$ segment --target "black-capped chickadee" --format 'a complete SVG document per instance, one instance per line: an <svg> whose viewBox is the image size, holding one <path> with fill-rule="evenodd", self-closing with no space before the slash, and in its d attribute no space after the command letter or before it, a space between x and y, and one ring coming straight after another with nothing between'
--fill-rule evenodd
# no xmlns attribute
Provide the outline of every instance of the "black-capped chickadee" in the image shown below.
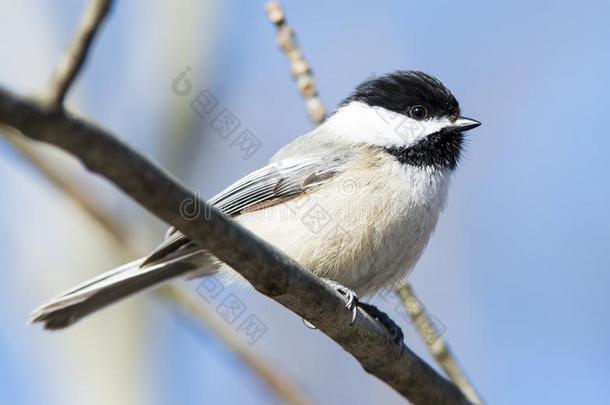
<svg viewBox="0 0 610 405"><path fill-rule="evenodd" d="M446 203L449 180L458 163L463 146L464 132L480 125L478 121L461 116L457 100L440 81L422 72L399 71L364 81L323 124L284 147L272 158L270 164L244 177L210 200L211 204L300 263L307 270L322 278L344 295L349 309L358 304L371 311L375 308L357 301L356 294L364 295L402 281L421 255ZM85 316L140 290L182 275L203 276L223 271L233 272L201 246L176 230L170 229L164 242L150 255L103 274L68 291L40 307L33 314L33 322L44 322L47 329L58 329L68 326Z"/></svg>

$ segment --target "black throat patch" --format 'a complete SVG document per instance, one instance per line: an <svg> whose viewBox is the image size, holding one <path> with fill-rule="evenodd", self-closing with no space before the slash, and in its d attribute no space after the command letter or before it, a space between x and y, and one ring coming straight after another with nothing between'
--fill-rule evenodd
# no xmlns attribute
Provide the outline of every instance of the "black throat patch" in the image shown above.
<svg viewBox="0 0 610 405"><path fill-rule="evenodd" d="M394 146L384 147L385 151L395 157L400 163L418 167L430 167L440 169L446 168L452 170L456 168L462 151L464 138L463 133L451 131L452 132L441 132L430 135L411 146Z"/></svg>

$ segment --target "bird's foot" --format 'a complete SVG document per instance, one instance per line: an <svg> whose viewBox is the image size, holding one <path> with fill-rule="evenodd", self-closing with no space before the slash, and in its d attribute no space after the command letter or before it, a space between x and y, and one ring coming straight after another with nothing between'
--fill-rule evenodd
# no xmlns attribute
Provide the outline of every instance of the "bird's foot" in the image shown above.
<svg viewBox="0 0 610 405"><path fill-rule="evenodd" d="M338 292L344 297L345 306L348 310L352 311L352 318L350 324L353 324L356 318L357 314L357 309L359 302L357 294L351 289L333 280L325 278L321 278L325 283Z"/></svg>
<svg viewBox="0 0 610 405"><path fill-rule="evenodd" d="M380 322L386 329L388 331L391 342L399 347L398 357L401 356L403 349L403 344L404 335L401 328L384 312L378 309L376 306L359 301L357 294L351 289L333 280L325 278L321 278L325 283L338 292L344 297L345 307L353 312L350 324L353 324L357 316L358 308L359 307L373 318ZM305 319L303 319L304 324L311 329L316 329L316 327Z"/></svg>
<svg viewBox="0 0 610 405"><path fill-rule="evenodd" d="M344 299L345 303L345 307L352 312L352 318L350 324L353 324L356 318L357 314L357 309L359 305L358 297L356 293L351 289L333 280L326 278L321 278L324 282L336 291L339 292ZM304 324L311 329L316 329L315 325L304 319L303 320Z"/></svg>
<svg viewBox="0 0 610 405"><path fill-rule="evenodd" d="M385 327L389 334L391 342L399 347L398 358L402 355L403 348L403 344L404 335L401 328L384 312L377 308L376 306L362 302L358 302L358 306L372 317L377 320Z"/></svg>

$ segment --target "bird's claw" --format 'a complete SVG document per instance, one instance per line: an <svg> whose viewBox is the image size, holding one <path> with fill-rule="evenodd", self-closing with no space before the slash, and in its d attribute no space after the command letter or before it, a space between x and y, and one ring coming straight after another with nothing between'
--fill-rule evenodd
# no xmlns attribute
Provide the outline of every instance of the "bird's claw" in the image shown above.
<svg viewBox="0 0 610 405"><path fill-rule="evenodd" d="M403 343L404 335L401 328L384 312L378 309L376 306L359 301L357 294L352 290L333 280L325 278L321 279L332 288L341 294L345 301L345 307L353 312L350 324L354 324L358 311L358 306L372 317L381 323L386 329L389 335L390 341L399 348L398 357L402 355L404 347ZM303 319L304 324L311 329L316 329L316 327L308 321Z"/></svg>
<svg viewBox="0 0 610 405"><path fill-rule="evenodd" d="M333 280L325 278L321 278L324 282L336 291L339 292L344 299L345 303L345 307L352 312L352 317L350 323L350 325L354 323L357 316L359 303L358 297L356 293L352 290ZM316 329L315 325L305 319L302 320L305 326L311 329Z"/></svg>
<svg viewBox="0 0 610 405"><path fill-rule="evenodd" d="M321 278L325 283L338 292L345 298L345 306L347 309L352 311L352 316L350 324L354 323L357 316L359 303L358 297L356 293L351 289L333 280L325 278Z"/></svg>

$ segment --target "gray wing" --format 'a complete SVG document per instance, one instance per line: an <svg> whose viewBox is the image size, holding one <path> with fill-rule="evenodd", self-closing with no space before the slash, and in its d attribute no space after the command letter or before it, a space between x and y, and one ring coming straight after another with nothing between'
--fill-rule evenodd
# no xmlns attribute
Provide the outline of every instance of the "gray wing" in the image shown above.
<svg viewBox="0 0 610 405"><path fill-rule="evenodd" d="M325 159L324 155L309 158L281 160L270 164L242 178L209 200L209 203L226 215L235 216L247 211L253 211L275 205L295 197L318 186L342 171L346 159ZM175 260L176 257L191 254L196 250L203 250L198 245L176 229L170 228L163 243L145 259L141 267L166 260Z"/></svg>
<svg viewBox="0 0 610 405"><path fill-rule="evenodd" d="M300 194L334 176L340 169L338 162L329 165L319 159L309 159L292 162L283 161L272 163L250 174L239 180L220 193L210 199L209 203L225 214L231 216L238 215L247 210L254 210L256 206L275 200L282 201Z"/></svg>

